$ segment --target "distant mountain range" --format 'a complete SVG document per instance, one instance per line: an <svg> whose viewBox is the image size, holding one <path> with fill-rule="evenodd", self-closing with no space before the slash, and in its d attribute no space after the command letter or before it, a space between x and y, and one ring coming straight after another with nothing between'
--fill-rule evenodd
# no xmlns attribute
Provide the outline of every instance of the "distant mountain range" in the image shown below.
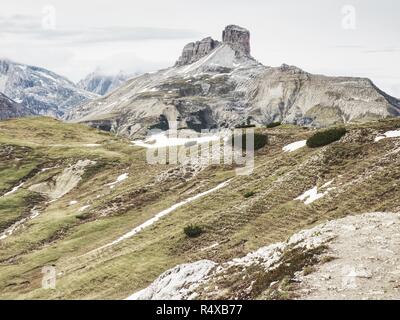
<svg viewBox="0 0 400 320"><path fill-rule="evenodd" d="M187 128L195 130L232 127L248 124L263 126L273 122L280 122L315 127L319 127L400 116L400 101L377 88L370 79L349 77L332 77L310 74L294 66L266 67L251 56L250 32L242 27L230 24L223 32L221 42L208 37L200 41L190 43L184 47L182 54L173 67L139 76L135 74L131 75L121 72L115 75L106 75L100 72L93 72L77 84L51 71L6 60L0 60L0 92L26 109L29 114L44 115L82 123L127 136L143 136L149 128L167 129L177 122L179 128ZM0 117L9 118L8 114Z"/></svg>
<svg viewBox="0 0 400 320"><path fill-rule="evenodd" d="M99 96L80 88L66 78L48 70L41 68L18 63L7 60L0 60L0 92L1 92L26 108L31 113L39 115L44 115L59 118L63 116L65 112L87 101L97 98Z"/></svg>
<svg viewBox="0 0 400 320"><path fill-rule="evenodd" d="M188 128L196 130L211 128L232 127L247 123L263 126L272 122L281 122L316 127L324 127L332 125L391 117L400 116L400 101L378 89L369 79L348 77L331 77L311 74L293 66L284 65L275 68L264 66L253 58L250 53L250 31L232 24L223 31L222 42L208 38L186 45L181 56L173 67L134 78L110 94L75 108L66 115L66 119L82 123L128 136L143 135L150 128L168 129L177 120L179 128Z"/></svg>
<svg viewBox="0 0 400 320"><path fill-rule="evenodd" d="M90 74L79 82L77 83L78 87L82 89L102 96L107 94L123 85L127 80L139 74L128 74L124 72L120 72L114 75L108 75L97 71Z"/></svg>

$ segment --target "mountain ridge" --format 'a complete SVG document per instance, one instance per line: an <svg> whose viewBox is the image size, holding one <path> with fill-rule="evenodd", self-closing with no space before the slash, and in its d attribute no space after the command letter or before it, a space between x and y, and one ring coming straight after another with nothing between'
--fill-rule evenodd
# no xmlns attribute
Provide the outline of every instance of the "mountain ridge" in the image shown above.
<svg viewBox="0 0 400 320"><path fill-rule="evenodd" d="M292 66L268 67L261 64L250 55L250 31L231 24L223 30L222 42L207 38L187 45L174 66L154 73L143 75L131 80L110 95L93 101L74 109L65 116L67 120L84 123L99 128L132 137L146 134L147 130L154 127L168 129L174 122L178 122L178 127L196 130L222 128L239 126L245 123L251 123L257 126L263 126L275 121L314 127L322 127L360 121L365 121L400 115L400 102L377 88L370 79L350 77L333 77L311 74Z"/></svg>
<svg viewBox="0 0 400 320"><path fill-rule="evenodd" d="M65 112L71 108L77 106L86 101L99 96L79 88L71 81L64 77L44 68L24 64L15 62L9 59L0 59L0 91L25 107L34 114L50 116L58 118L62 117Z"/></svg>

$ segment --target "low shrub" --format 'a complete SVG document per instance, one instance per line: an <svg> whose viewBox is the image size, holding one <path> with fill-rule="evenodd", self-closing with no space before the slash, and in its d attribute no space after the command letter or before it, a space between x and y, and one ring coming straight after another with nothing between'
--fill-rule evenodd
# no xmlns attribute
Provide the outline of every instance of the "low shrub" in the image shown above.
<svg viewBox="0 0 400 320"><path fill-rule="evenodd" d="M279 126L283 123L279 122L274 122L267 124L267 126L265 127L270 128L274 128Z"/></svg>
<svg viewBox="0 0 400 320"><path fill-rule="evenodd" d="M254 124L244 124L240 125L234 127L237 129L243 129L250 128L254 128L257 126Z"/></svg>
<svg viewBox="0 0 400 320"><path fill-rule="evenodd" d="M184 233L190 238L194 238L200 236L203 232L203 230L200 226L196 225L192 225L194 224L187 226L184 229Z"/></svg>
<svg viewBox="0 0 400 320"><path fill-rule="evenodd" d="M332 128L326 130L315 133L314 135L307 140L307 146L311 148L315 148L327 145L333 142L340 140L346 133L346 129L344 128Z"/></svg>
<svg viewBox="0 0 400 320"><path fill-rule="evenodd" d="M255 194L255 192L253 191L249 191L251 192L246 192L244 195L245 198L249 198L254 196Z"/></svg>
<svg viewBox="0 0 400 320"><path fill-rule="evenodd" d="M258 150L264 147L268 142L268 136L264 134L258 133L254 133L254 150ZM242 138L242 149L245 150L246 150L246 142L247 140L246 133L240 135ZM233 145L236 138L237 140L239 135L235 135L232 139L232 143Z"/></svg>

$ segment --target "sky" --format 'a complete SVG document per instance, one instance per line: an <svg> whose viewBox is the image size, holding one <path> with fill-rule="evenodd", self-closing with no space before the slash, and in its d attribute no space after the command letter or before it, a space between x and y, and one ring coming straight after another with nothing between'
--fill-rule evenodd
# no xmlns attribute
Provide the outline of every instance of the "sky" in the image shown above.
<svg viewBox="0 0 400 320"><path fill-rule="evenodd" d="M334 75L368 77L380 88L390 94L400 98L400 1L396 0L224 0L145 0L2 0L0 15L0 58L7 58L19 62L44 67L67 77L76 82L92 71L99 70L105 73L152 71L173 65L185 44L209 36L220 41L225 25L237 24L250 30L252 54L256 59L268 66L278 66L284 63L297 66L311 73Z"/></svg>

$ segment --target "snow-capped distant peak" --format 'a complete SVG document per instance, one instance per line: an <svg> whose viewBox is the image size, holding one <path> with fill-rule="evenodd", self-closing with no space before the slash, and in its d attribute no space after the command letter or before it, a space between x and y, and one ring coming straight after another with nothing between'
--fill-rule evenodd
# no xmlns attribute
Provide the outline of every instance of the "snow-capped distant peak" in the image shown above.
<svg viewBox="0 0 400 320"><path fill-rule="evenodd" d="M31 113L56 117L61 117L66 111L87 101L98 97L99 96L79 88L72 82L66 78L48 70L43 68L17 63L7 59L0 59L0 91L15 101L19 102L22 106L28 109Z"/></svg>
<svg viewBox="0 0 400 320"><path fill-rule="evenodd" d="M96 71L91 73L83 79L78 83L78 87L87 91L97 94L101 95L105 95L118 88L122 85L129 79L138 74L133 74L133 75L126 73L122 71L116 74L111 75L104 73L100 71Z"/></svg>

